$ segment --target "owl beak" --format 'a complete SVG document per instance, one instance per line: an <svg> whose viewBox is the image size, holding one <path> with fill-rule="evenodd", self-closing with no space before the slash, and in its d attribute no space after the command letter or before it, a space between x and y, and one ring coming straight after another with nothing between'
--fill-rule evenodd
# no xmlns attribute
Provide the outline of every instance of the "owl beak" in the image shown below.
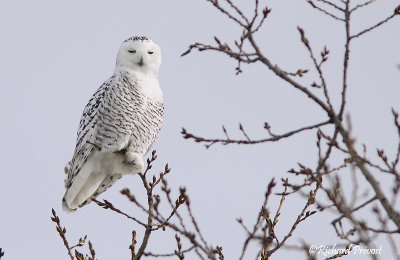
<svg viewBox="0 0 400 260"><path fill-rule="evenodd" d="M143 66L144 62L143 61L143 57L141 57L139 62L138 63L139 66Z"/></svg>

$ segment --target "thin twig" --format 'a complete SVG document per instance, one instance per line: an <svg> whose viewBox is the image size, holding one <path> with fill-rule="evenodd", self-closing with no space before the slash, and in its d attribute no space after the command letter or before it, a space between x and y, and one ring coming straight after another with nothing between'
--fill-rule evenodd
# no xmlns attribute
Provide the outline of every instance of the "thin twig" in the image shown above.
<svg viewBox="0 0 400 260"><path fill-rule="evenodd" d="M109 209L130 219L134 221L140 225L144 227L146 227L146 224L142 222L134 217L133 217L122 211L114 207L113 204L106 200L102 200L105 202L101 202L95 199L92 199L92 201L96 203L99 206L105 209Z"/></svg>
<svg viewBox="0 0 400 260"><path fill-rule="evenodd" d="M299 223L300 223L312 215L316 213L316 211L310 212L309 210L306 214L306 212L309 206L315 203L315 197L320 187L320 183L317 183L316 187L313 192L312 190L311 192L307 201L307 202L299 215L298 215L296 220L292 226L290 230L280 243L275 246L274 248L268 251L268 256L270 256L285 244L288 239L292 236Z"/></svg>
<svg viewBox="0 0 400 260"><path fill-rule="evenodd" d="M241 255L239 259L240 260L244 259L245 254L248 246L251 240L253 240L256 236L256 234L260 228L263 219L265 214L268 212L266 208L267 203L269 198L272 193L273 188L276 186L276 181L275 183L274 178L272 178L267 187L267 191L266 191L263 204L260 212L257 216L257 218L252 231L249 230L243 223L242 219L237 220L239 224L243 227L247 234L247 238L243 244L242 251Z"/></svg>
<svg viewBox="0 0 400 260"><path fill-rule="evenodd" d="M245 23L241 21L237 18L235 17L231 14L225 9L220 6L218 1L216 0L206 0L206 1L211 3L212 4L220 11L232 20L239 24L240 26L245 27Z"/></svg>
<svg viewBox="0 0 400 260"><path fill-rule="evenodd" d="M377 198L375 195L374 197L366 201L360 205L350 210L349 214L354 212L364 207L370 203L376 200ZM332 221L331 222L332 226L333 225L337 222L338 222L346 216L342 215L341 216L337 218Z"/></svg>
<svg viewBox="0 0 400 260"><path fill-rule="evenodd" d="M177 255L174 253L157 254L150 252L145 252L144 254L145 256L162 257L173 257ZM186 249L182 250L181 249L181 253L186 253L192 251L195 247L196 246L192 246Z"/></svg>
<svg viewBox="0 0 400 260"><path fill-rule="evenodd" d="M351 36L350 39L352 39L357 38L366 33L372 30L377 28L383 24L389 21L397 15L399 14L395 13L385 19L370 27L356 34Z"/></svg>
<svg viewBox="0 0 400 260"><path fill-rule="evenodd" d="M311 58L320 78L324 94L326 101L330 109L333 113L335 113L334 108L331 103L329 95L326 81L321 68L322 61L319 65L315 57L308 39L306 38L304 30L300 27L298 25L298 29L301 35L301 40L308 50Z"/></svg>
<svg viewBox="0 0 400 260"><path fill-rule="evenodd" d="M342 21L343 23L344 19L339 17L328 11L316 5L310 0L308 1L307 1L312 7L325 14L335 19L335 20ZM317 0L319 1L321 0Z"/></svg>
<svg viewBox="0 0 400 260"><path fill-rule="evenodd" d="M63 243L68 252L69 257L70 255L71 260L74 260L74 258L72 254L71 249L67 240L65 236L66 232L66 228L61 226L60 220L56 213L54 209L52 209L52 215L51 220L56 223L56 229L63 241Z"/></svg>
<svg viewBox="0 0 400 260"><path fill-rule="evenodd" d="M338 10L343 12L344 10L344 9L333 3L329 1L323 0L317 0L315 1L321 2L325 4L329 5L334 8Z"/></svg>
<svg viewBox="0 0 400 260"><path fill-rule="evenodd" d="M349 11L352 12L353 12L360 8L364 7L376 1L377 0L370 0L364 3L360 4L359 4L354 7Z"/></svg>
<svg viewBox="0 0 400 260"><path fill-rule="evenodd" d="M185 139L193 139L197 142L203 142L207 143L207 148L216 143L222 143L223 145L232 144L258 144L268 142L275 142L279 140L293 135L304 131L314 129L331 123L330 119L327 121L316 124L304 127L279 135L274 135L273 137L256 140L251 140L245 139L247 140L225 139L211 139L199 137L187 132L185 128L182 128L181 134L182 134Z"/></svg>

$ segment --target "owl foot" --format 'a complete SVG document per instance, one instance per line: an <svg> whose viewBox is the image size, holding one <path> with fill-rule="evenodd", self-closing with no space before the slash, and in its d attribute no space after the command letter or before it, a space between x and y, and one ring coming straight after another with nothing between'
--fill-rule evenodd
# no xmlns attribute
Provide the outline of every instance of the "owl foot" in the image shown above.
<svg viewBox="0 0 400 260"><path fill-rule="evenodd" d="M126 160L125 158L125 162L131 166L134 170L138 172L142 171L144 164L142 158L139 154L135 152L131 152L127 151L125 154Z"/></svg>

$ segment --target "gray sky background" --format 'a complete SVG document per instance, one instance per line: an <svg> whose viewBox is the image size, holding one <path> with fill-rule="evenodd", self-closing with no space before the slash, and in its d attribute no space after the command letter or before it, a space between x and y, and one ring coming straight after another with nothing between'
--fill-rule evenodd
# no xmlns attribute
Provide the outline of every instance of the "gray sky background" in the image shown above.
<svg viewBox="0 0 400 260"><path fill-rule="evenodd" d="M154 148L159 154L152 173L157 175L168 161L172 171L168 179L176 195L181 185L187 187L195 214L205 237L215 245L222 246L226 259L237 259L246 235L235 219L241 217L250 226L254 223L268 183L273 176L278 180L299 162L313 167L316 163L315 132L299 135L278 143L249 146L215 146L207 150L200 144L185 140L180 135L181 126L204 137L224 137L220 127L224 124L232 136L241 137L237 123L242 122L251 138L264 138L263 122L268 121L276 134L324 120L326 116L303 95L275 77L262 65L243 66L244 74L234 76L235 61L216 53L194 53L181 59L181 55L193 41L212 42L214 34L226 41L239 38L241 30L204 1L93 1L20 0L0 2L0 112L2 117L0 156L2 165L0 187L0 246L6 253L4 259L69 259L50 218L51 208L56 208L71 244L86 233L94 246L99 259L129 259L130 253L128 248L132 229L142 229L118 215L91 204L70 215L61 211L61 199L64 193L64 166L71 157L75 145L76 131L83 108L93 93L113 72L116 54L122 41L133 35L148 35L161 46L163 58L160 79L165 99L166 114L163 128ZM351 51L348 106L358 144L365 143L374 158L376 147L385 148L389 156L395 153L397 139L392 122L391 107L399 110L400 55L399 18L355 41ZM311 67L308 54L299 40L297 25L303 26L316 54L326 45L331 51L329 62L324 66L332 96L339 95L344 39L343 25L314 11L304 0L269 0L267 5L273 10L257 38L263 51L273 62L290 71ZM336 241L334 231L329 225L334 215L325 212L300 225L288 244L297 244L302 237L311 244L322 245ZM139 197L145 198L138 176L127 176L100 197L138 217L144 216L118 193L127 186ZM375 23L391 14L398 1L382 0L354 16L352 33ZM286 234L303 206L302 200L290 196L285 202L277 229L280 239ZM166 232L151 236L149 248L161 253L175 250L174 234ZM392 255L386 239L381 237L375 244L383 247L382 259L390 259ZM236 1L247 11L253 10L252 0ZM267 206L274 212L280 200L276 195ZM310 85L314 80L315 73L310 73L300 80ZM275 259L289 258L294 252L281 251ZM252 244L247 259L255 258ZM382 184L387 188L389 179L381 177ZM365 259L358 255L350 259ZM363 212L367 219L371 212Z"/></svg>

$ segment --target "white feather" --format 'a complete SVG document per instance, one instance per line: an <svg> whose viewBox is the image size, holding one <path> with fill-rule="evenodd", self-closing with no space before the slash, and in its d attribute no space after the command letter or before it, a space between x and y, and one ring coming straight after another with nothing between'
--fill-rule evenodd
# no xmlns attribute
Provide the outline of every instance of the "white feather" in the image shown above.
<svg viewBox="0 0 400 260"><path fill-rule="evenodd" d="M100 186L101 183L109 176L117 174L135 174L141 171L142 167L135 168L125 162L125 155L118 153L112 153L105 151L100 151L96 150L91 154L74 180L70 188L68 189L64 198L66 203L70 209L76 209L84 202L91 197Z"/></svg>

